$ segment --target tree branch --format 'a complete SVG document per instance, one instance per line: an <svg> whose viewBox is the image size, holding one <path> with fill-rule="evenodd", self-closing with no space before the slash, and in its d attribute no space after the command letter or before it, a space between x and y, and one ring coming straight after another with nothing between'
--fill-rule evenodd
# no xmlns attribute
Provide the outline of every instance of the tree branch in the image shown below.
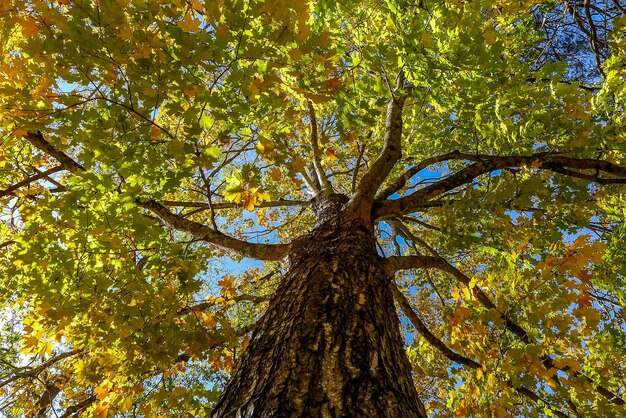
<svg viewBox="0 0 626 418"><path fill-rule="evenodd" d="M180 201L165 200L161 202L164 206L201 208L211 209L211 205L214 210L237 208L241 207L243 205L232 202L222 202L209 204L209 203L200 202ZM255 204L255 207L265 208L274 207L306 206L311 203L308 201L280 200L276 201L268 202L263 202Z"/></svg>
<svg viewBox="0 0 626 418"><path fill-rule="evenodd" d="M458 281L469 287L471 279L462 272L441 257L411 256L405 256L401 257L388 257L387 261L388 271L403 269L418 268L435 268L449 274ZM474 296L485 308L494 310L500 314L506 328L526 344L531 344L535 342L529 337L528 332L505 314L499 310L484 291L476 286L471 289ZM611 402L618 405L625 405L624 400L616 394L579 372L573 372L574 376L582 376L594 387L597 392L605 397ZM554 363L554 360L548 355L543 355L541 360L546 369L554 368L566 372L571 369L567 366L558 368Z"/></svg>
<svg viewBox="0 0 626 418"><path fill-rule="evenodd" d="M409 301L393 282L391 285L391 290L403 313L411 322L416 329L428 343L437 349L449 359L454 362L467 366L474 369L483 368L480 364L475 361L461 355L448 348L443 341L439 339L433 334L429 330L412 308Z"/></svg>
<svg viewBox="0 0 626 418"><path fill-rule="evenodd" d="M231 252L247 257L263 260L278 260L284 258L287 254L290 248L290 244L262 244L252 243L231 237L213 229L205 225L182 217L169 211L165 206L153 200L148 200L136 199L137 205L152 212L165 222L178 230L190 233L196 238L212 244Z"/></svg>
<svg viewBox="0 0 626 418"><path fill-rule="evenodd" d="M392 275L399 270L408 269L429 268L442 267L444 262L443 258L439 257L415 255L409 256L390 256L386 258L386 271L391 275Z"/></svg>
<svg viewBox="0 0 626 418"><path fill-rule="evenodd" d="M85 171L84 167L75 161L70 157L61 151L57 150L53 145L46 141L41 133L28 132L25 137L31 144L40 150L54 158L59 162L64 169L72 172Z"/></svg>
<svg viewBox="0 0 626 418"><path fill-rule="evenodd" d="M19 379L24 378L33 378L40 374L42 371L56 363L66 358L71 357L82 352L83 351L79 349L75 349L67 352L61 353L57 355L52 357L46 361L39 365L35 367L24 369L16 373L12 376L0 382L0 388L1 388Z"/></svg>
<svg viewBox="0 0 626 418"><path fill-rule="evenodd" d="M93 395L74 405L69 407L68 407L63 414L58 417L60 418L68 418L90 406L91 404L97 400L97 395Z"/></svg>
<svg viewBox="0 0 626 418"><path fill-rule="evenodd" d="M361 163L366 147L364 143L362 147L357 141L358 155L355 166L353 172L351 184L351 192L353 193L356 191L358 175ZM368 139L371 138L371 130L368 136Z"/></svg>
<svg viewBox="0 0 626 418"><path fill-rule="evenodd" d="M600 184L626 184L626 168L604 160L586 159L580 159L543 153L529 156L505 156L473 155L458 153L458 159L480 160L479 161L447 177L427 186L417 190L407 196L394 200L385 200L375 207L375 218L395 213L400 213L423 205L430 200L448 191L472 182L480 176L501 169L525 166L540 169L548 170L562 174L572 176ZM571 170L587 170L591 169L620 177L618 178L602 178L597 175L593 176Z"/></svg>
<svg viewBox="0 0 626 418"><path fill-rule="evenodd" d="M0 197L2 197L13 194L14 191L39 179L44 178L50 175L60 171L64 170L64 166L60 165L59 166L49 169L43 172L38 173L8 187L7 189L0 191Z"/></svg>
<svg viewBox="0 0 626 418"><path fill-rule="evenodd" d="M397 95L393 94L389 101L387 109L385 138L382 151L361 179L352 198L348 203L346 209L347 218L358 218L369 221L371 216L371 208L376 192L396 163L401 157L402 150L401 146L402 132L403 127L402 118L403 107L407 97L407 93L403 90L405 79L402 71L398 78L396 88Z"/></svg>
<svg viewBox="0 0 626 418"><path fill-rule="evenodd" d="M321 163L321 157L318 140L318 128L315 110L310 99L307 103L310 121L310 138L313 151L313 165L320 184L322 193L329 195L333 193L332 185L326 175Z"/></svg>
<svg viewBox="0 0 626 418"><path fill-rule="evenodd" d="M432 333L421 320L406 297L392 281L391 286L392 292L403 313L411 322L415 328L429 344L435 348L450 360L457 363L473 369L483 369L483 366L479 363L453 351L441 340ZM513 388L519 393L537 403L541 402L547 405L554 411L556 415L562 418L567 418L568 415L551 406L532 391L524 387L515 387L511 381L507 380L506 382L508 386Z"/></svg>
<svg viewBox="0 0 626 418"><path fill-rule="evenodd" d="M384 189L377 194L376 200L383 200L388 198L395 193L401 190L411 178L417 174L422 170L432 165L437 163L454 159L466 159L459 156L463 155L457 150L456 150L449 153L429 158L422 161L416 166L410 168L392 182Z"/></svg>

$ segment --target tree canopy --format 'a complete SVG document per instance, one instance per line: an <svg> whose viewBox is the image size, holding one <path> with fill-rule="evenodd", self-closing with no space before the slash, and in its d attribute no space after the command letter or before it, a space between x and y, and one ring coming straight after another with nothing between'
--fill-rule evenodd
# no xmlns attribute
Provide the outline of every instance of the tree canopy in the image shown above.
<svg viewBox="0 0 626 418"><path fill-rule="evenodd" d="M619 0L334 1L264 0L0 0L0 325L0 411L9 416L208 416L288 266L285 259L294 241L318 222L312 208L319 196L346 195L348 211L374 225L379 252L397 283L394 291L418 393L431 416L618 416L626 414L626 251L626 2Z"/></svg>

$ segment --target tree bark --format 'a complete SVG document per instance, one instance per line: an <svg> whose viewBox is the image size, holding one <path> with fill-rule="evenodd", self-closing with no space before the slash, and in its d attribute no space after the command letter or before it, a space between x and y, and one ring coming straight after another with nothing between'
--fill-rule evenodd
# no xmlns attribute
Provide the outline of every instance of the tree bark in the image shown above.
<svg viewBox="0 0 626 418"><path fill-rule="evenodd" d="M292 245L290 253L290 269L271 301L268 309L255 330L246 351L239 360L231 380L213 412L214 417L426 417L425 410L417 395L399 327L399 322L383 261L377 254L372 229L358 220L343 221L341 215L318 202L313 203L323 217L312 232ZM346 200L330 204L334 209Z"/></svg>

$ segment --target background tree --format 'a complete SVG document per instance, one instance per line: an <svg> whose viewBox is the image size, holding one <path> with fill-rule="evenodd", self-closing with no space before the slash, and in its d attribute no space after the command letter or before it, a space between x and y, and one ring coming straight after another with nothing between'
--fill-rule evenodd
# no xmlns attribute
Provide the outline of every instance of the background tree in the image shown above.
<svg viewBox="0 0 626 418"><path fill-rule="evenodd" d="M467 2L231 0L218 1L72 0L0 1L0 109L1 293L0 410L7 416L208 416L233 416L235 409L252 416L275 413L311 416L620 416L626 414L624 243L626 237L625 4L622 0L553 2L490 0Z"/></svg>

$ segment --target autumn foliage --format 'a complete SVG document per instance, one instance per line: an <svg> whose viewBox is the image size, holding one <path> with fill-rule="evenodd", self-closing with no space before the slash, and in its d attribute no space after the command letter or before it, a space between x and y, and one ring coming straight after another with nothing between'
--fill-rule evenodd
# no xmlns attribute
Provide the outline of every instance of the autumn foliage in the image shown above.
<svg viewBox="0 0 626 418"><path fill-rule="evenodd" d="M331 196L345 196L345 217L372 228L396 305L417 392L430 416L626 416L626 250L626 1L480 0L476 1L124 0L0 0L0 416L209 417L241 356L255 338L255 328L291 267L287 261L294 242L321 222L315 203Z"/></svg>

